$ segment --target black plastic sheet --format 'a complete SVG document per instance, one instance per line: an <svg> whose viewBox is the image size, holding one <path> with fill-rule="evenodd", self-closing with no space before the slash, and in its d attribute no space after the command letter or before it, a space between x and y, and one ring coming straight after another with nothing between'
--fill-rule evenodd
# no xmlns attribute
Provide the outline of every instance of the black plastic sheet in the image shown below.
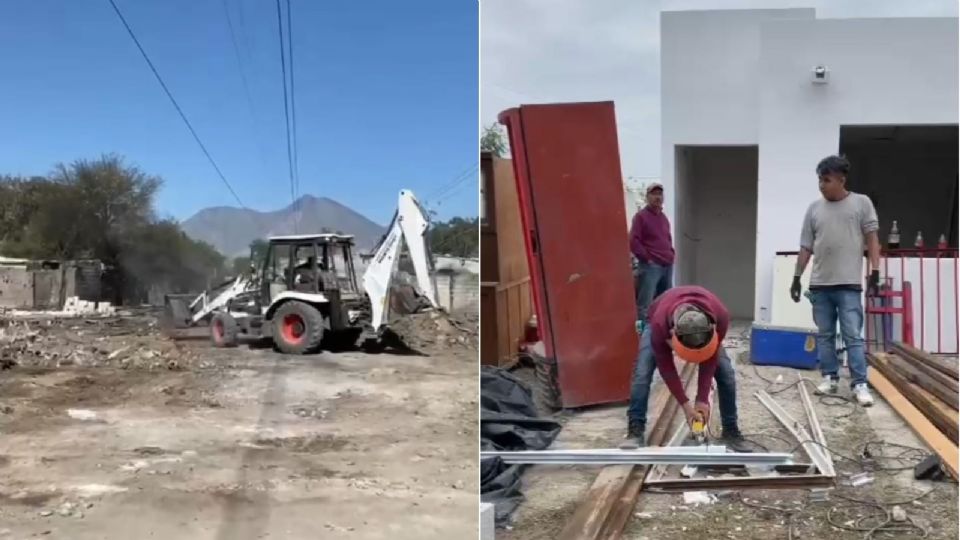
<svg viewBox="0 0 960 540"><path fill-rule="evenodd" d="M505 370L484 365L481 372L481 449L486 450L540 450L548 448L562 428L558 422L538 416L531 390L526 384ZM496 521L499 527L508 523L511 515L522 500L521 483L522 465L506 465L498 458L486 458L481 461L481 501L495 504Z"/></svg>

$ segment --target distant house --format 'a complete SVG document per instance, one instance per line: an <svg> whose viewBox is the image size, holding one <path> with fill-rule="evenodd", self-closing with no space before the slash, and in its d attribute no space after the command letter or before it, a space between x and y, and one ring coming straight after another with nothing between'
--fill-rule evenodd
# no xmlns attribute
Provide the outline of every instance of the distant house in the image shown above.
<svg viewBox="0 0 960 540"><path fill-rule="evenodd" d="M76 297L83 301L98 302L102 297L102 286L103 266L100 261L92 260L64 261L16 259L0 256L0 308L29 309L58 309L63 307L67 298Z"/></svg>

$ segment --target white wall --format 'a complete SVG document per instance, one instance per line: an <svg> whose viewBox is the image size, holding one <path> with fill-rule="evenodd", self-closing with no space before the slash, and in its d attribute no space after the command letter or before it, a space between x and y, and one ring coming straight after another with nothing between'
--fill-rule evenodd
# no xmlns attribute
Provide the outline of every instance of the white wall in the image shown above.
<svg viewBox="0 0 960 540"><path fill-rule="evenodd" d="M661 16L661 107L662 181L666 194L665 210L672 223L691 220L692 207L682 207L684 191L691 189L691 185L677 185L678 173L689 178L688 163L676 158L679 145L754 145L758 143L759 71L759 44L761 24L766 21L788 18L813 19L816 11L805 8L796 9L697 11L663 12ZM693 242L679 233L674 233L678 264L676 278L678 283L692 283L693 269L699 264Z"/></svg>
<svg viewBox="0 0 960 540"><path fill-rule="evenodd" d="M819 197L814 169L820 158L838 151L840 126L856 124L945 124L958 122L957 19L908 19L782 21L767 23L761 31L761 69L759 191L757 270L757 319L768 321L771 298L773 256L776 251L797 249L801 221L808 203ZM816 86L810 82L810 70L819 63L828 66L830 83Z"/></svg>
<svg viewBox="0 0 960 540"><path fill-rule="evenodd" d="M943 18L815 20L810 9L664 13L661 19L662 119L663 182L668 192L674 191L674 146L680 144L734 145L759 144L755 319L769 323L775 251L797 250L800 224L807 205L819 196L814 169L820 158L838 151L840 125L868 124L957 124L958 77L957 18ZM811 69L820 63L828 66L830 82L824 86L811 84ZM676 205L667 204L669 217L673 217Z"/></svg>

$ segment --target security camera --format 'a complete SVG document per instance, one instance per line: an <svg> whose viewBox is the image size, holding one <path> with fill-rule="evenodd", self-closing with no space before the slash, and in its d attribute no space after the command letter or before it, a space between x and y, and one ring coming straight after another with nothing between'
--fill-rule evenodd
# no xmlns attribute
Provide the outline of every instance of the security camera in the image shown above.
<svg viewBox="0 0 960 540"><path fill-rule="evenodd" d="M823 84L827 83L828 77L828 71L826 67L822 65L819 65L813 68L813 75L812 82L815 84Z"/></svg>

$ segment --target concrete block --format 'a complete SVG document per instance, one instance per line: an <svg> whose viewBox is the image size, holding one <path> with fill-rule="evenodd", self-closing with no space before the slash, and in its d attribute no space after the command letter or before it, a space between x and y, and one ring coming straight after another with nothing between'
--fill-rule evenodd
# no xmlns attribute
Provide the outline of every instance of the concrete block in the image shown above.
<svg viewBox="0 0 960 540"><path fill-rule="evenodd" d="M480 540L495 540L495 506L491 503L482 503L480 505Z"/></svg>

